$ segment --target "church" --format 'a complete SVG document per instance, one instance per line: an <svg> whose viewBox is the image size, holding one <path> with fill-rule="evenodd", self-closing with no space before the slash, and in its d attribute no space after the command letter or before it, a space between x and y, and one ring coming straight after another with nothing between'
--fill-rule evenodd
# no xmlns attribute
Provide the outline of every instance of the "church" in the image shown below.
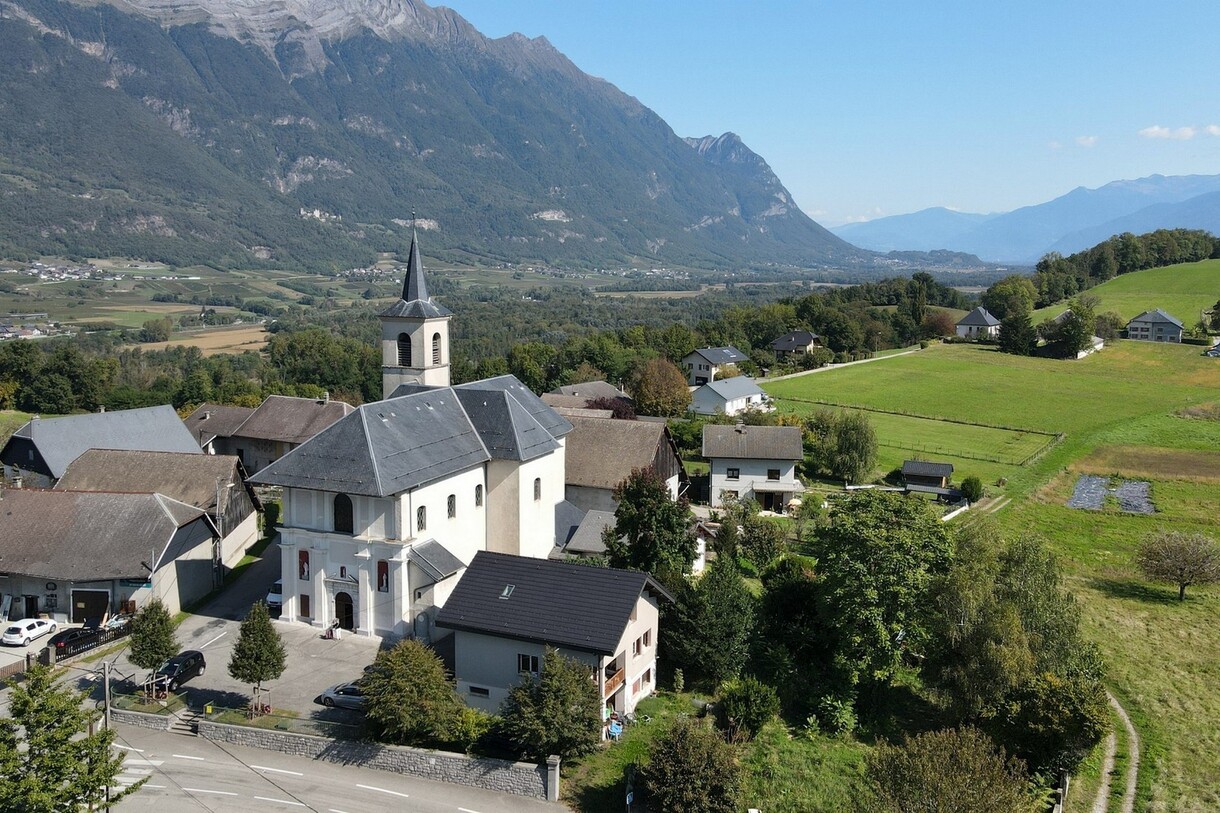
<svg viewBox="0 0 1220 813"><path fill-rule="evenodd" d="M435 616L478 551L545 559L556 546L556 515L565 512L565 438L573 426L511 374L456 386L450 385L449 323L452 313L429 297L417 240L413 237L401 299L380 314L384 400L363 405L250 478L250 483L283 488L280 541L283 587L282 619L326 627L335 623L358 634L433 640Z"/></svg>

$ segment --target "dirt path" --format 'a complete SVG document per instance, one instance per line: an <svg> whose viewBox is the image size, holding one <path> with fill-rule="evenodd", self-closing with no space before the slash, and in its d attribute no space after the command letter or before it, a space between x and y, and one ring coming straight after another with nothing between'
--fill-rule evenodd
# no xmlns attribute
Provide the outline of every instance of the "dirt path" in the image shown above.
<svg viewBox="0 0 1220 813"><path fill-rule="evenodd" d="M1128 765L1127 763L1125 789L1120 813L1133 813L1138 777L1140 757L1140 741L1139 736L1126 711L1112 694L1107 692L1109 703L1122 722L1127 734ZM1107 738L1101 774L1101 783L1091 813L1106 813L1109 809L1112 776L1114 768L1117 746L1117 735L1112 731Z"/></svg>

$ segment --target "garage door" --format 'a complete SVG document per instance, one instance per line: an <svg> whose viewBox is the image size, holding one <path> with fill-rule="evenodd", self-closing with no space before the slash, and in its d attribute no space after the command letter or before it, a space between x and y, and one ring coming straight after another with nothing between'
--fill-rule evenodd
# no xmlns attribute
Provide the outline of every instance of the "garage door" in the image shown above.
<svg viewBox="0 0 1220 813"><path fill-rule="evenodd" d="M109 591L101 590L72 590L72 600L71 623L83 623L89 619L102 619L110 609L110 596Z"/></svg>

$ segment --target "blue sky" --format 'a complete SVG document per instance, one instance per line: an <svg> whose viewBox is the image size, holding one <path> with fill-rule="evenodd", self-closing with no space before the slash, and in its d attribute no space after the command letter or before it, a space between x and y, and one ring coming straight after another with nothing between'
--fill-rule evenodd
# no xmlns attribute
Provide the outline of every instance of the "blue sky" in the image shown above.
<svg viewBox="0 0 1220 813"><path fill-rule="evenodd" d="M756 2L671 0L600 2L569 0L449 0L448 4L488 36L543 35L586 72L606 79L660 114L680 136L698 136L733 131L769 162L804 211L826 226L940 206L976 212L1003 211L1048 200L1074 188L1155 174L1220 174L1220 73L1211 57L1220 23L1220 3L1210 0L1135 2L932 0L925 2L862 0L779 0Z"/></svg>

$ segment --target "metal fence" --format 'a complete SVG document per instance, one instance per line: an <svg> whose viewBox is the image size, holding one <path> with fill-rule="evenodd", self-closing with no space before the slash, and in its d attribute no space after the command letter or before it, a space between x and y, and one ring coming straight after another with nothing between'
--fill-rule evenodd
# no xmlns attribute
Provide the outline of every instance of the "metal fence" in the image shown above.
<svg viewBox="0 0 1220 813"><path fill-rule="evenodd" d="M54 651L53 662L62 661L68 659L129 636L131 632L131 625L129 621L124 621L100 628L93 633L65 643L61 646L47 648Z"/></svg>

